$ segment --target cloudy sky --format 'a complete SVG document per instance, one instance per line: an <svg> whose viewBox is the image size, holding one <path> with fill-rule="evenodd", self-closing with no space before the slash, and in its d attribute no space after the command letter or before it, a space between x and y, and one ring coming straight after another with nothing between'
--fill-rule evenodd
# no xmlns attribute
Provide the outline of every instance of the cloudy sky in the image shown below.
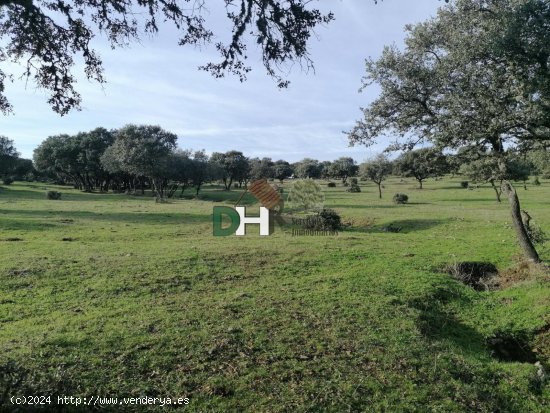
<svg viewBox="0 0 550 413"><path fill-rule="evenodd" d="M248 156L266 156L294 161L307 157L329 160L342 156L352 156L359 162L384 148L384 141L374 148L350 147L342 131L349 130L360 115L359 109L376 96L376 88L359 93L365 58L379 56L384 45L393 43L402 44L404 24L422 21L432 16L443 2L436 0L386 0L376 5L371 0L321 0L320 7L330 7L337 19L326 27L317 29L318 39L312 39L310 50L316 72L305 73L295 67L290 74L291 86L280 91L273 80L267 76L257 56L248 62L253 68L246 83L241 83L235 78L214 79L210 74L197 70L198 65L219 60L213 47L201 50L177 46L175 32L163 28L158 36L145 39L128 49L113 51L98 38L95 46L102 56L108 84L102 86L88 81L82 75L81 67L75 68L80 80L77 87L83 98L82 111L75 111L63 117L54 113L46 103L44 92L20 80L7 85L7 95L14 107L15 114L1 117L0 134L12 138L23 157L32 157L32 150L47 136L62 133L70 134L99 127L118 128L128 123L157 124L178 135L180 148L205 149L209 153L214 151L241 150ZM207 23L217 31L226 24L213 9ZM16 75L22 72L22 67L14 67Z"/></svg>

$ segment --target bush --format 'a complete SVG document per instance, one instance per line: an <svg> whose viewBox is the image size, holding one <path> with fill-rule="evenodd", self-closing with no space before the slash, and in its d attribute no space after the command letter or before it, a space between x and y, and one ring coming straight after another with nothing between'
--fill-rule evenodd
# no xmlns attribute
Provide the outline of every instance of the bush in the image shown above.
<svg viewBox="0 0 550 413"><path fill-rule="evenodd" d="M349 192L357 193L362 191L361 190L358 184L358 182L357 178L352 178L351 180L349 189L346 190Z"/></svg>
<svg viewBox="0 0 550 413"><path fill-rule="evenodd" d="M329 209L324 208L318 214L322 221L324 229L334 231L340 230L342 227L342 223L340 215L336 211Z"/></svg>
<svg viewBox="0 0 550 413"><path fill-rule="evenodd" d="M468 189L469 183L468 181L461 181L461 187L466 189L467 187Z"/></svg>
<svg viewBox="0 0 550 413"><path fill-rule="evenodd" d="M335 187L336 187L336 183L332 182L328 182L327 185L327 186L332 188Z"/></svg>
<svg viewBox="0 0 550 413"><path fill-rule="evenodd" d="M308 217L304 219L300 220L300 226L305 229L309 230L318 231L339 231L342 227L342 221L340 215L332 209L328 209L324 208L316 214Z"/></svg>
<svg viewBox="0 0 550 413"><path fill-rule="evenodd" d="M397 204L406 204L408 201L408 196L405 194L400 193L396 193L393 197L393 202Z"/></svg>
<svg viewBox="0 0 550 413"><path fill-rule="evenodd" d="M3 180L3 184L5 185L9 185L13 183L14 181L14 179L10 177L4 177Z"/></svg>
<svg viewBox="0 0 550 413"><path fill-rule="evenodd" d="M62 194L60 192L56 191L49 191L46 193L47 199L54 200L58 200L60 199Z"/></svg>
<svg viewBox="0 0 550 413"><path fill-rule="evenodd" d="M539 186L541 185L540 181L538 177L535 177L533 180L533 185Z"/></svg>

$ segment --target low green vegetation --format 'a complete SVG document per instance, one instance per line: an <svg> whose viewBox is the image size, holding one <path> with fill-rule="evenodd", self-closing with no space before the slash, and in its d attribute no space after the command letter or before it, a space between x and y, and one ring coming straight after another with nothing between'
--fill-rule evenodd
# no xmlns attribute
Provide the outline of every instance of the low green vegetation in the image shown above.
<svg viewBox="0 0 550 413"><path fill-rule="evenodd" d="M190 397L186 412L333 412L356 411L389 412L546 412L550 407L550 392L544 376L549 374L549 277L541 270L534 272L515 258L519 254L507 206L497 203L489 184L467 189L461 188L461 177L424 181L424 189L418 191L415 179L385 179L382 200L376 183L360 181L361 193L349 193L343 185L331 187L320 181L325 197L324 206L338 212L345 228L336 236L291 236L289 230L278 228L272 236L212 237L211 213L213 205L234 205L242 190L223 191L220 186L204 186L197 199L173 199L158 205L149 190L143 195L83 192L50 184L17 182L0 188L0 395L53 394L72 395ZM466 261L491 263L499 270L498 283L491 291L475 290L444 271L447 266ZM550 228L550 182L540 178L540 185L527 184L528 190L519 189L523 207L541 228ZM408 193L408 204L393 204L391 194ZM538 246L542 260L550 260L549 243ZM254 198L247 193L240 201L254 211ZM138 406L126 411L163 411L160 407ZM46 191L62 192L61 200L47 200ZM526 355L515 355L514 343L520 344ZM283 193L288 194L293 180L282 183Z"/></svg>

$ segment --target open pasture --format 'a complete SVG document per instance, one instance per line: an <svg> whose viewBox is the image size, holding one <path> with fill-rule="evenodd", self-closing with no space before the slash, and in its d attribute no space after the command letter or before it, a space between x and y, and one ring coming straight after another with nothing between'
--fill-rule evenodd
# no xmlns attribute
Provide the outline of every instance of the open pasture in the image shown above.
<svg viewBox="0 0 550 413"><path fill-rule="evenodd" d="M549 391L534 360L510 361L490 347L500 337L516 337L541 363L549 365L549 276L520 270L516 257L519 253L506 203L498 204L489 186L471 190L460 188L460 177L430 180L418 191L415 181L393 178L386 182L381 201L374 185L360 181L362 193L348 193L342 185L329 189L322 180L327 206L338 211L348 226L336 236L294 236L279 228L272 236L212 237L212 206L234 204L241 190L226 191L206 185L199 199L175 199L159 205L149 196L90 193L39 183L18 182L0 190L0 384L12 394L55 394L72 395L189 397L185 412L413 412L542 412L550 410ZM502 287L494 291L477 291L449 277L440 268L459 261L484 261L494 263L501 273ZM541 186L517 187L522 206L546 232L550 232L550 181L543 181ZM409 194L409 205L394 205L390 199L397 192ZM63 192L61 200L46 200L46 188ZM539 248L542 260L550 261L549 243ZM159 407L136 406L134 411L161 411ZM253 198L245 194L244 203L253 204ZM292 180L283 185L287 193ZM390 226L399 232L385 231Z"/></svg>

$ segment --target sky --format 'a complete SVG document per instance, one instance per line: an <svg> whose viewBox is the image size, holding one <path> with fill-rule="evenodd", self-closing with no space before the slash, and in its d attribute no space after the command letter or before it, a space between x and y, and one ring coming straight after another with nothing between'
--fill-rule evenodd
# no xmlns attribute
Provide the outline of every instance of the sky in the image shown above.
<svg viewBox="0 0 550 413"><path fill-rule="evenodd" d="M238 150L251 157L269 157L294 162L307 157L323 160L333 160L342 156L350 156L360 162L382 151L388 142L382 141L368 148L361 146L350 147L345 134L361 116L360 107L364 107L376 97L377 89L373 87L359 93L365 58L379 56L385 44L403 45L405 24L423 21L434 15L443 2L436 0L385 0L376 4L369 0L322 0L315 6L334 12L335 20L325 27L318 28L310 43L310 54L315 66L315 72L305 72L294 66L287 78L292 81L288 89L278 89L274 80L267 75L257 53L248 61L253 70L243 84L230 75L217 80L208 73L197 69L201 64L220 60L213 46L199 50L192 47L179 47L174 29L163 27L157 36L144 38L127 49L112 50L99 36L94 44L103 61L107 83L102 85L86 80L80 65L73 69L79 80L76 86L83 98L82 109L61 117L47 105L45 92L22 80L7 84L6 95L14 107L14 114L0 117L0 134L12 139L23 157L32 158L33 149L49 136L63 133L72 134L100 127L119 128L129 123L158 125L178 135L178 146L183 149L205 149L207 153ZM221 36L229 27L218 10L210 10L206 23ZM8 68L19 78L23 67L12 65Z"/></svg>

